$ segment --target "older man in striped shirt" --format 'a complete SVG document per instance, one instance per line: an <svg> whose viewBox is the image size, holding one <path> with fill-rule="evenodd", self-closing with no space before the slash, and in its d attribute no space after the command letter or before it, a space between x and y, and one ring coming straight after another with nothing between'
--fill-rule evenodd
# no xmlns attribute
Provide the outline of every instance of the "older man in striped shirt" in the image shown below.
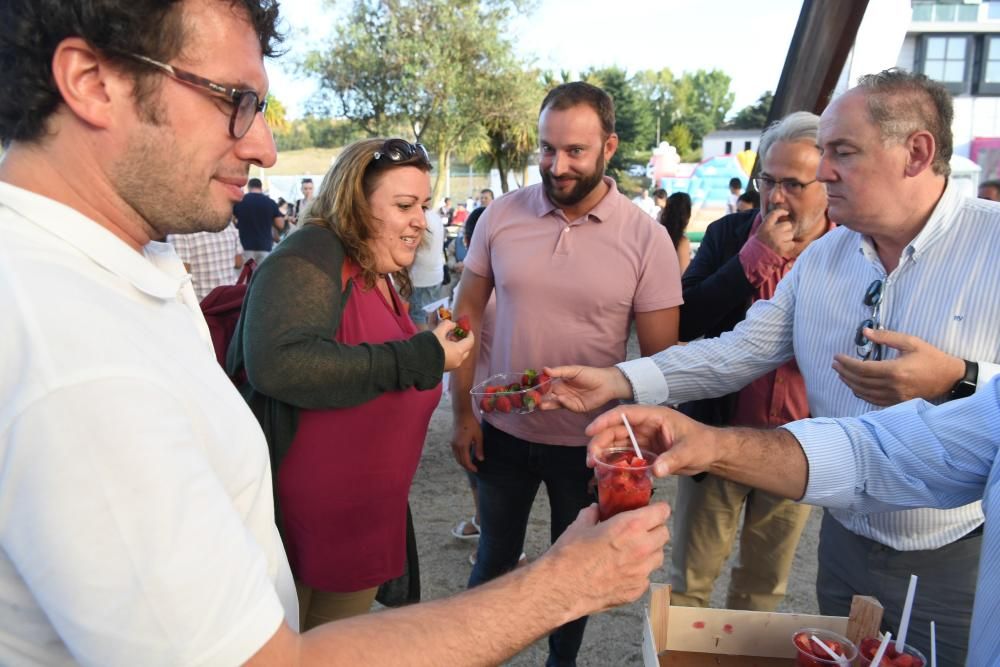
<svg viewBox="0 0 1000 667"><path fill-rule="evenodd" d="M952 107L946 90L922 76L893 70L862 78L858 86L833 102L822 116L819 137L822 156L817 175L828 189L829 217L842 226L811 244L769 300L756 302L733 332L606 369L563 367L552 372L566 380L557 391L558 403L576 410L598 407L611 398L633 398L642 403L675 403L726 394L794 357L805 379L811 414L815 417L849 417L916 397L938 402L969 395L1000 370L1000 301L992 290L1000 283L1000 205L962 196L949 177ZM844 509L827 511L821 533L817 589L821 613L846 615L852 593L876 595L886 607L886 625L897 626L910 573L921 578L910 634L917 648L927 648L929 619L938 622L938 653L944 664L964 663L982 536L982 511L979 501L949 510L918 509L863 514Z"/></svg>

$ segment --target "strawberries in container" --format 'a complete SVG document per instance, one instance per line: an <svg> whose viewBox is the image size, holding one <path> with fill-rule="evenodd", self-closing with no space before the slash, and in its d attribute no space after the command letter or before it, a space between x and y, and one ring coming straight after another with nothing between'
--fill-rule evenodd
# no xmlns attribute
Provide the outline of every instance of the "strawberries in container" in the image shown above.
<svg viewBox="0 0 1000 667"><path fill-rule="evenodd" d="M470 393L473 399L483 413L495 412L517 414L528 414L537 409L545 395L551 390L552 378L534 369L527 369L522 372L507 372L495 374L473 387Z"/></svg>
<svg viewBox="0 0 1000 667"><path fill-rule="evenodd" d="M793 635L793 642L797 650L796 667L850 667L857 655L857 649L853 643L845 637L830 631L814 628L803 628ZM839 657L833 658L813 639L814 637L822 642Z"/></svg>

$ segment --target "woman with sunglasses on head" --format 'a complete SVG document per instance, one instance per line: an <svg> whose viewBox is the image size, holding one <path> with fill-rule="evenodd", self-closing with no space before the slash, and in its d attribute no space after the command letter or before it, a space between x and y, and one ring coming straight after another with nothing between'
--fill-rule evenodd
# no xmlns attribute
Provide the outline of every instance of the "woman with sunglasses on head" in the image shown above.
<svg viewBox="0 0 1000 667"><path fill-rule="evenodd" d="M407 498L432 413L440 399L442 373L458 366L472 349L472 336L456 342L448 336L454 325L446 320L430 331L417 333L404 303L411 286L407 272L426 229L424 213L430 201L430 163L424 147L398 139L367 139L346 147L330 170L301 230L280 244L253 276L229 353L229 369L245 368L247 381L242 390L268 437L279 523L299 592L301 629L368 611L379 585L403 574L406 557Z"/></svg>

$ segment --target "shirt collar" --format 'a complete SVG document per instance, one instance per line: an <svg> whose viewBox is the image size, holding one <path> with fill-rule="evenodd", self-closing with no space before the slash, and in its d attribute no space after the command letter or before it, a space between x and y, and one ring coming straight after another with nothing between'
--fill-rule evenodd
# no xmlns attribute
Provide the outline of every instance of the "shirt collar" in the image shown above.
<svg viewBox="0 0 1000 667"><path fill-rule="evenodd" d="M583 217L598 222L602 222L608 219L613 215L616 205L617 185L614 179L604 174L602 180L609 188L605 196L589 211ZM544 185L540 183L538 187L538 195L533 205L535 215L541 218L561 209L549 199L545 192Z"/></svg>
<svg viewBox="0 0 1000 667"><path fill-rule="evenodd" d="M916 259L939 239L944 237L955 221L957 213L962 204L964 197L961 193L961 189L954 179L948 178L943 192L922 229L903 250L901 259L908 257ZM877 259L878 255L871 238L866 235L860 235L861 252L873 262Z"/></svg>
<svg viewBox="0 0 1000 667"><path fill-rule="evenodd" d="M151 242L144 247L142 253L137 252L108 230L69 206L11 184L0 182L0 205L10 208L30 223L55 236L85 255L101 267L129 282L137 289L159 299L175 299L185 283L191 280L168 243Z"/></svg>

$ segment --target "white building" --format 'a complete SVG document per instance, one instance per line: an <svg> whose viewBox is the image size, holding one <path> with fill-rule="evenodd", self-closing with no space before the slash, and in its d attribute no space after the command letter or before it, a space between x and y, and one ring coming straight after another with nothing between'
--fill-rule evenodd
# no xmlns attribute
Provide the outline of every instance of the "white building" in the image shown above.
<svg viewBox="0 0 1000 667"><path fill-rule="evenodd" d="M706 135L703 139L702 156L706 158L724 155L736 154L746 150L757 150L762 129L737 129L735 130L716 130Z"/></svg>
<svg viewBox="0 0 1000 667"><path fill-rule="evenodd" d="M922 73L943 83L954 95L955 118L952 126L956 155L967 157L981 167L983 180L1000 177L1000 1L941 1L913 0L911 19L896 63L899 67Z"/></svg>

